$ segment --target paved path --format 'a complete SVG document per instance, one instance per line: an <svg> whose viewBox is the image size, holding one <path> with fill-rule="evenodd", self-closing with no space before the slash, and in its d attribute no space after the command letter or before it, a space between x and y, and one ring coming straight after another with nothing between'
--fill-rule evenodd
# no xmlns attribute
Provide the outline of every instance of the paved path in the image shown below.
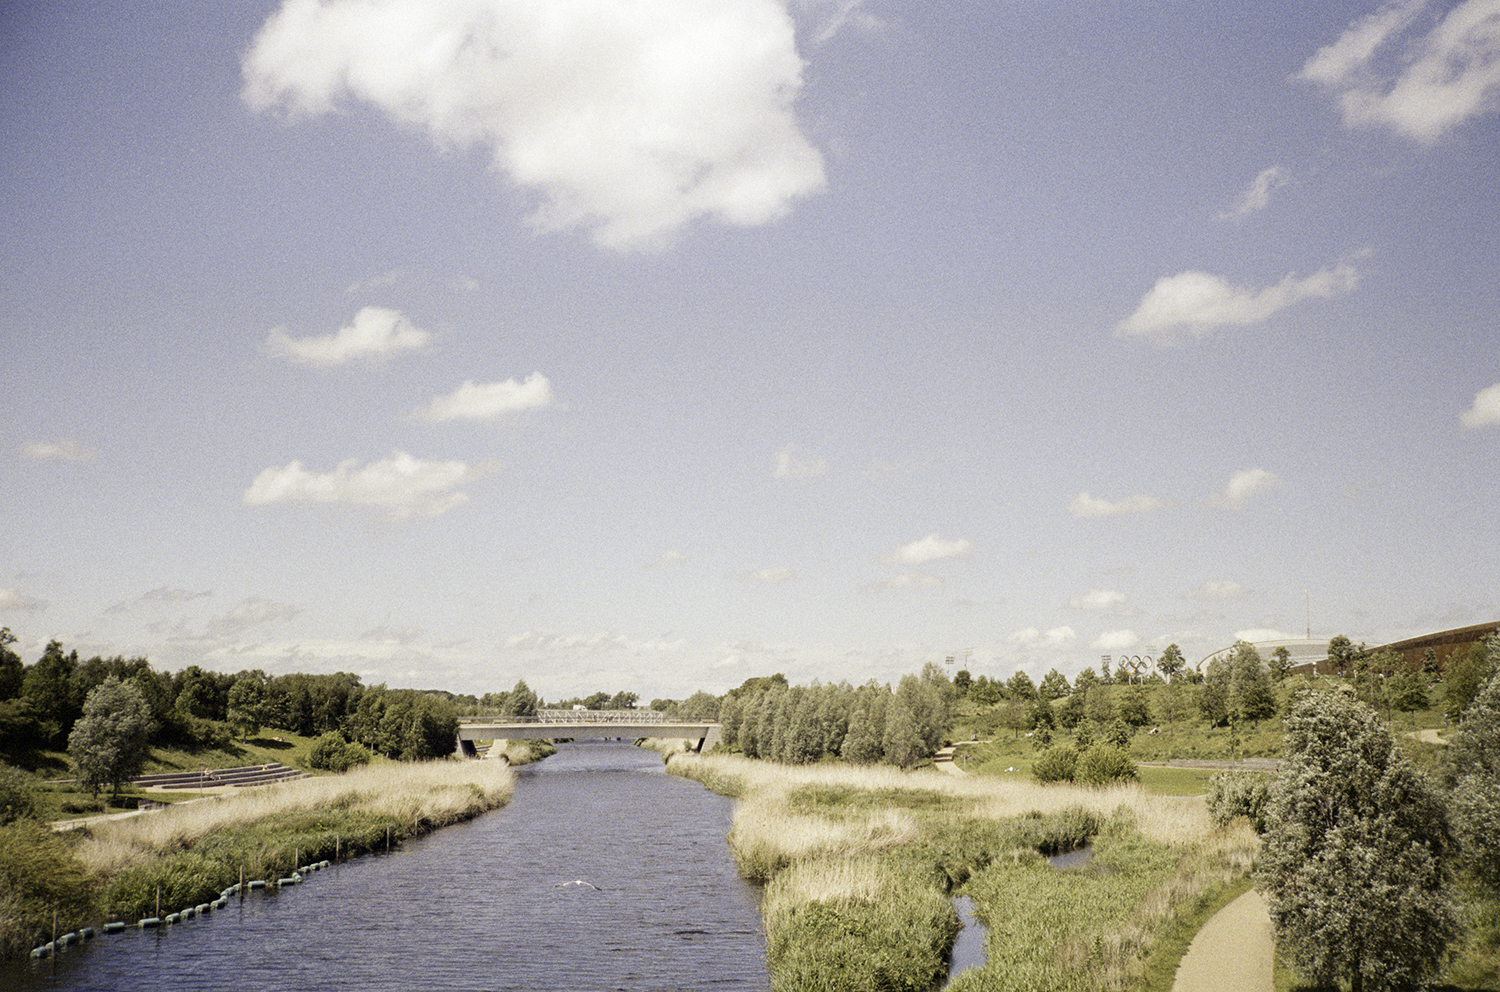
<svg viewBox="0 0 1500 992"><path fill-rule="evenodd" d="M1416 731L1408 732L1408 735L1424 743L1446 746L1449 742L1441 737L1436 729L1426 729Z"/></svg>
<svg viewBox="0 0 1500 992"><path fill-rule="evenodd" d="M934 765L939 770L955 776L963 776L967 774L966 770L958 765L954 760L955 746L951 745L938 750L934 756Z"/></svg>
<svg viewBox="0 0 1500 992"><path fill-rule="evenodd" d="M1252 889L1236 899L1213 916L1192 941L1178 968L1173 985L1173 992L1272 992L1273 937L1267 907L1261 895Z"/></svg>

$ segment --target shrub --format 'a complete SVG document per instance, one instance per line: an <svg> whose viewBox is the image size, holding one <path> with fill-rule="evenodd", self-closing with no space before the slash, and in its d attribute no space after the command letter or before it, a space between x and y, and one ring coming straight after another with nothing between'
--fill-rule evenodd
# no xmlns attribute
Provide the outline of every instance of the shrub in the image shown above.
<svg viewBox="0 0 1500 992"><path fill-rule="evenodd" d="M66 840L44 825L33 822L17 822L0 828L0 959L16 957L51 938L56 913L56 924L66 930L73 930L87 921L93 910L94 883L88 872L75 856Z"/></svg>
<svg viewBox="0 0 1500 992"><path fill-rule="evenodd" d="M1078 759L1078 753L1071 744L1061 743L1047 748L1035 761L1032 768L1032 776L1040 782L1048 783L1073 780Z"/></svg>
<svg viewBox="0 0 1500 992"><path fill-rule="evenodd" d="M1138 777L1137 767L1126 751L1114 744L1102 743L1088 749L1077 760L1074 777L1081 785L1100 786L1123 781L1135 781Z"/></svg>
<svg viewBox="0 0 1500 992"><path fill-rule="evenodd" d="M1270 795L1271 778L1267 773L1243 771L1219 772L1210 778L1207 806L1215 825L1223 826L1239 816L1247 817L1257 834L1265 832L1265 814Z"/></svg>
<svg viewBox="0 0 1500 992"><path fill-rule="evenodd" d="M37 809L34 790L30 778L22 772L8 766L0 765L0 826L24 819L33 819L37 817Z"/></svg>
<svg viewBox="0 0 1500 992"><path fill-rule="evenodd" d="M341 734L335 731L330 731L317 738L309 752L308 763L314 769L343 772L354 766L368 763L371 759L371 754L363 745L345 741Z"/></svg>

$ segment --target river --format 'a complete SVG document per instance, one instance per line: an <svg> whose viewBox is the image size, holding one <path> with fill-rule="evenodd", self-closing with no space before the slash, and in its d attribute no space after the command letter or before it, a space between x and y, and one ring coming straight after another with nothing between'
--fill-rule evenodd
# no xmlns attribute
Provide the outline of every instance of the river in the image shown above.
<svg viewBox="0 0 1500 992"><path fill-rule="evenodd" d="M669 992L764 990L768 988L756 888L739 879L725 841L733 803L690 781L665 775L660 755L620 743L580 742L537 764L517 769L515 796L507 807L408 843L393 854L364 857L309 875L303 885L279 891L249 893L210 915L157 930L129 930L65 950L55 958L0 967L0 987L16 992L233 989L239 992L430 989L445 992Z"/></svg>

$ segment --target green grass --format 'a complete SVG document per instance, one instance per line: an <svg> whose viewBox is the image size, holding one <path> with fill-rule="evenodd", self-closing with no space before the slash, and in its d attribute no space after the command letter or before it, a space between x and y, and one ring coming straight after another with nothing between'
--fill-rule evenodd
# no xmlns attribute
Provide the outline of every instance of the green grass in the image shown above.
<svg viewBox="0 0 1500 992"><path fill-rule="evenodd" d="M1253 887L1252 879L1246 876L1206 890L1163 931L1145 962L1142 979L1145 992L1170 992L1182 959L1199 930L1218 912Z"/></svg>

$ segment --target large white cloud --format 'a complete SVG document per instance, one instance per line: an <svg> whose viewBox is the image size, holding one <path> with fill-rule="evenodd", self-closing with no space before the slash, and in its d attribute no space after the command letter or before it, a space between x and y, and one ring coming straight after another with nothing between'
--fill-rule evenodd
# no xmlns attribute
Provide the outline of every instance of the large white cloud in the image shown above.
<svg viewBox="0 0 1500 992"><path fill-rule="evenodd" d="M1105 651L1127 651L1136 647L1141 643L1139 635L1132 630L1118 630L1101 633L1090 645L1091 649Z"/></svg>
<svg viewBox="0 0 1500 992"><path fill-rule="evenodd" d="M1140 494L1115 502L1092 496L1088 491L1083 491L1069 503L1068 510L1073 516L1099 518L1125 514L1144 513L1159 509L1164 505L1160 499L1148 495Z"/></svg>
<svg viewBox="0 0 1500 992"><path fill-rule="evenodd" d="M708 216L735 225L761 225L785 214L793 201L823 189L822 157L802 134L792 108L803 81L792 19L783 0L287 0L262 27L243 59L244 99L255 110L283 109L294 115L323 115L349 99L368 102L399 122L424 128L439 147L483 146L491 152L496 169L541 197L531 221L545 229L589 227L597 244L618 249L656 245L693 218Z"/></svg>
<svg viewBox="0 0 1500 992"><path fill-rule="evenodd" d="M1474 429L1487 426L1500 426L1500 383L1478 391L1470 408L1461 414L1460 421L1465 428Z"/></svg>
<svg viewBox="0 0 1500 992"><path fill-rule="evenodd" d="M920 565L937 560L967 555L972 549L972 543L965 539L943 539L936 533L932 533L919 540L908 543L897 549L889 558L891 562L907 565Z"/></svg>
<svg viewBox="0 0 1500 992"><path fill-rule="evenodd" d="M38 599L13 588L0 588L0 612L40 612L46 609L49 604L45 601Z"/></svg>
<svg viewBox="0 0 1500 992"><path fill-rule="evenodd" d="M264 347L273 355L311 366L328 367L359 360L380 360L401 352L420 350L428 344L429 335L396 310L368 305L358 312L351 323L328 335L303 338L291 338L284 327L273 328L268 334Z"/></svg>
<svg viewBox="0 0 1500 992"><path fill-rule="evenodd" d="M1331 297L1352 291L1358 284L1358 273L1351 265L1339 264L1300 278L1290 274L1277 284L1259 289L1235 287L1221 277L1199 271L1188 271L1162 278L1146 293L1133 313L1115 326L1117 336L1143 338L1164 344L1178 340L1183 333L1200 339L1221 326L1243 326L1262 322L1281 310L1305 299Z"/></svg>
<svg viewBox="0 0 1500 992"><path fill-rule="evenodd" d="M421 419L433 423L459 419L468 420L494 419L510 413L546 408L553 405L554 399L550 381L539 372L534 372L521 382L511 379L493 383L477 384L470 380L466 381L452 393L434 398L425 409L417 412Z"/></svg>
<svg viewBox="0 0 1500 992"><path fill-rule="evenodd" d="M307 470L300 461L265 469L255 479L242 498L246 504L258 506L286 502L365 505L383 507L394 520L417 516L436 516L467 502L469 496L455 488L485 474L487 466L471 466L461 461L425 461L397 451L391 457L361 467L356 459L344 460L331 472L319 473Z"/></svg>
<svg viewBox="0 0 1500 992"><path fill-rule="evenodd" d="M1304 66L1298 78L1324 86L1336 95L1347 127L1387 127L1422 144L1430 144L1467 121L1500 108L1500 0L1462 0L1435 21L1422 20L1427 33L1414 35L1409 32L1426 6L1426 0L1393 3L1352 23L1338 40L1318 50Z"/></svg>

